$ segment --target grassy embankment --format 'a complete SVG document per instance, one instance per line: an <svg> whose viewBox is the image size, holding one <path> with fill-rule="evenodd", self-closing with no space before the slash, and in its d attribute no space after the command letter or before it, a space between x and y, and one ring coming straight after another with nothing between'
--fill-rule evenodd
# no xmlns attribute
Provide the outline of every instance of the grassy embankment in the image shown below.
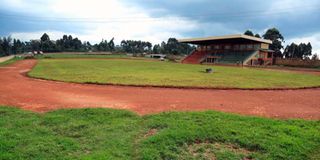
<svg viewBox="0 0 320 160"><path fill-rule="evenodd" d="M15 57L11 59L0 63L0 67L1 67L12 64L17 61L20 60L24 59L21 57Z"/></svg>
<svg viewBox="0 0 320 160"><path fill-rule="evenodd" d="M275 120L263 118L249 117L210 111L204 112L171 112L145 116L141 117L129 111L106 109L69 109L40 114L9 107L0 107L0 159L120 159L235 159L251 158L256 159L288 159L292 160L315 159L320 158L320 121L288 120Z"/></svg>
<svg viewBox="0 0 320 160"><path fill-rule="evenodd" d="M123 60L115 59L106 60L92 59L44 59L39 61L38 65L29 73L29 76L47 79L71 82L88 83L113 84L132 85L172 86L183 87L195 87L240 88L290 88L311 87L320 86L320 76L295 73L283 71L275 71L250 68L226 67L218 66L192 65L166 62L137 60L121 59ZM214 73L210 74L204 73L205 69L209 67L214 69Z"/></svg>

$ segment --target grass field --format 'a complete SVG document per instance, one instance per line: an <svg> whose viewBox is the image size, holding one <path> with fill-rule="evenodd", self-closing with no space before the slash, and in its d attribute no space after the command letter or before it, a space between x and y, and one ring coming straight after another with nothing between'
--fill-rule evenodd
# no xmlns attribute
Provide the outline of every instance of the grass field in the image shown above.
<svg viewBox="0 0 320 160"><path fill-rule="evenodd" d="M245 158L262 159L288 159L292 160L315 159L319 158L320 146L320 121L286 120L274 120L262 118L247 117L210 111L204 112L174 112L140 117L128 111L107 109L79 109L59 110L43 114L39 114L10 107L0 107L0 159L126 159L241 159Z"/></svg>
<svg viewBox="0 0 320 160"><path fill-rule="evenodd" d="M82 53L84 54L78 53L74 53L76 54L70 53L65 53L61 52L63 53L56 53L41 55L37 55L36 58L39 59L48 59L53 58L57 59L64 58L73 58L71 59L78 58L130 58L125 54L101 54L101 55L93 53Z"/></svg>
<svg viewBox="0 0 320 160"><path fill-rule="evenodd" d="M71 82L90 83L112 84L135 85L171 86L186 87L207 87L230 88L294 88L320 86L320 76L311 75L286 72L284 71L274 71L258 69L215 66L195 65L184 64L165 62L122 59L103 60L95 59L44 59L39 61L37 66L29 73L29 76L47 79ZM214 73L210 74L204 73L205 69L209 67L214 69Z"/></svg>

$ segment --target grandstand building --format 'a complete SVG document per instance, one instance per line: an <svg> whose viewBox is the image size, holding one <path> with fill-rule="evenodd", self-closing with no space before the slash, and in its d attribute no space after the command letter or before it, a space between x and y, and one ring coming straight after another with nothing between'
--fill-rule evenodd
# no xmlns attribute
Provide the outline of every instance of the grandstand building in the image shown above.
<svg viewBox="0 0 320 160"><path fill-rule="evenodd" d="M182 63L201 64L216 64L239 65L272 65L273 61L273 51L269 49L269 45L272 44L272 41L254 37L245 35L238 34L240 35L231 35L202 38L180 39L179 42L184 43L192 44L197 46L196 50L195 50L182 61Z"/></svg>

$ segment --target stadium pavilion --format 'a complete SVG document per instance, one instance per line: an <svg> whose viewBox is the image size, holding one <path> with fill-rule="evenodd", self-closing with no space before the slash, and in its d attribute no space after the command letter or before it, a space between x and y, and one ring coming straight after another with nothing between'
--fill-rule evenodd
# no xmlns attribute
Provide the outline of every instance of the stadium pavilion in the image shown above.
<svg viewBox="0 0 320 160"><path fill-rule="evenodd" d="M216 64L239 65L272 65L273 61L273 51L269 49L269 45L272 44L272 41L255 37L240 34L236 35L216 36L213 37L201 38L181 39L177 41L184 43L192 44L197 46L196 50L195 50L182 61L182 63L201 64Z"/></svg>

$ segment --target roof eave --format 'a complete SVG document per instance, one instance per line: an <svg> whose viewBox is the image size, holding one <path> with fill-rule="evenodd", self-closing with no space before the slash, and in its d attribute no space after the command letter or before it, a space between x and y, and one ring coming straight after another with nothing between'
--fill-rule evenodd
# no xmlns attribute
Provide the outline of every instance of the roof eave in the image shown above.
<svg viewBox="0 0 320 160"><path fill-rule="evenodd" d="M178 42L183 43L192 43L192 42L194 43L204 41L212 41L216 40L231 39L241 38L250 40L255 41L257 41L263 43L272 44L272 41L270 40L263 39L251 36L244 35L240 34L236 34L236 35L217 36L212 37L198 38L181 39L178 40Z"/></svg>

